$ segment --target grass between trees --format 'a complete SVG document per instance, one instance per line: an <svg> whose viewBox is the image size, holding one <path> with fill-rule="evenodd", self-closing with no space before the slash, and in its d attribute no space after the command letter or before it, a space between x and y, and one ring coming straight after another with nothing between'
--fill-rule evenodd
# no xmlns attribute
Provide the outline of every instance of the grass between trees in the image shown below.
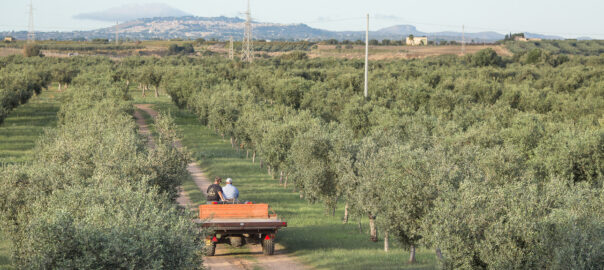
<svg viewBox="0 0 604 270"><path fill-rule="evenodd" d="M182 133L182 144L192 152L194 160L198 161L209 179L217 175L223 178L230 177L234 179L234 185L239 188L242 200L268 203L283 218L288 222L288 228L278 233L278 242L286 247L288 251L308 265L321 269L432 269L437 266L434 251L419 249L417 253L417 263L412 265L405 263L410 253L394 243L388 253L383 251L383 240L374 243L369 240L368 225L364 218L361 224L363 232L359 234L358 219L351 219L349 224L342 224L343 204L338 205L335 216L326 213L324 206L320 204L310 204L299 198L299 194L290 188L286 189L268 176L265 169L260 169L258 161L253 164L244 151L238 152L232 149L227 139L223 139L211 130L200 124L195 115L180 109L163 99L155 103L155 109L171 114ZM192 181L185 181L184 188L195 204L203 203L205 199Z"/></svg>
<svg viewBox="0 0 604 270"><path fill-rule="evenodd" d="M5 121L0 127L0 163L4 164L21 163L31 160L33 148L38 137L44 133L44 129L56 126L57 120L56 114L59 110L60 105L59 98L61 94L54 86L47 90L43 91L41 94L33 98L26 104L19 107L9 114Z"/></svg>
<svg viewBox="0 0 604 270"><path fill-rule="evenodd" d="M193 206L205 203L206 199L202 192L195 183L190 175L183 181L182 187L184 191L189 197ZM143 117L145 121L149 127L152 135L155 140L157 137L157 132L154 125L156 121L149 114L142 110L138 110ZM138 97L137 101L149 101L157 103L159 99L152 100L147 98ZM152 103L144 103L147 104L154 104ZM162 100L161 102L167 102ZM145 102L139 103L141 104Z"/></svg>
<svg viewBox="0 0 604 270"><path fill-rule="evenodd" d="M13 269L12 264L10 257L10 248L11 244L9 240L5 237L4 233L0 231L0 269Z"/></svg>

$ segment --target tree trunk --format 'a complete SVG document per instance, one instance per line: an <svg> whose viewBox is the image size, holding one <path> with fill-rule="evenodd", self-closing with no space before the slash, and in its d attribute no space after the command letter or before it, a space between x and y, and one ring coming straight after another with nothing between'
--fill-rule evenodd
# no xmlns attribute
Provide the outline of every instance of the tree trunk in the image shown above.
<svg viewBox="0 0 604 270"><path fill-rule="evenodd" d="M261 158L259 164L260 162L260 168L263 168L263 161Z"/></svg>
<svg viewBox="0 0 604 270"><path fill-rule="evenodd" d="M249 149L246 149L246 159L249 159Z"/></svg>
<svg viewBox="0 0 604 270"><path fill-rule="evenodd" d="M253 163L255 163L256 151L253 151L252 160Z"/></svg>
<svg viewBox="0 0 604 270"><path fill-rule="evenodd" d="M384 251L387 252L389 251L389 234L387 230L384 233Z"/></svg>
<svg viewBox="0 0 604 270"><path fill-rule="evenodd" d="M233 150L234 148L234 141L233 137L230 137L230 141L232 148Z"/></svg>
<svg viewBox="0 0 604 270"><path fill-rule="evenodd" d="M272 176L271 172L271 168L270 165L267 165L267 173Z"/></svg>
<svg viewBox="0 0 604 270"><path fill-rule="evenodd" d="M145 97L146 96L145 92L146 88L146 85L143 85L142 88L142 97Z"/></svg>
<svg viewBox="0 0 604 270"><path fill-rule="evenodd" d="M286 174L285 179L284 185L284 189L288 188L287 187L288 179L288 175L290 174Z"/></svg>
<svg viewBox="0 0 604 270"><path fill-rule="evenodd" d="M279 183L282 184L283 184L283 172L281 169L280 174Z"/></svg>
<svg viewBox="0 0 604 270"><path fill-rule="evenodd" d="M416 246L412 245L410 247L410 254L409 261L407 262L411 263L415 263L416 262L415 255L415 247Z"/></svg>
<svg viewBox="0 0 604 270"><path fill-rule="evenodd" d="M155 96L156 98L159 97L158 87L156 86L154 86Z"/></svg>
<svg viewBox="0 0 604 270"><path fill-rule="evenodd" d="M58 86L58 91L61 91L61 84L59 81Z"/></svg>
<svg viewBox="0 0 604 270"><path fill-rule="evenodd" d="M347 224L348 223L349 215L349 204L350 203L346 202L344 211L343 224Z"/></svg>
<svg viewBox="0 0 604 270"><path fill-rule="evenodd" d="M303 193L302 192L301 190L299 193L300 199L303 199L304 197Z"/></svg>
<svg viewBox="0 0 604 270"><path fill-rule="evenodd" d="M378 241L377 236L377 228L375 224L375 219L376 217L372 215L369 215L370 236L371 241L376 242Z"/></svg>
<svg viewBox="0 0 604 270"><path fill-rule="evenodd" d="M362 220L359 216L358 225L359 233L363 233L362 224Z"/></svg>
<svg viewBox="0 0 604 270"><path fill-rule="evenodd" d="M442 260L443 258L442 253L440 249L440 248L437 247L435 250L436 255L439 260Z"/></svg>

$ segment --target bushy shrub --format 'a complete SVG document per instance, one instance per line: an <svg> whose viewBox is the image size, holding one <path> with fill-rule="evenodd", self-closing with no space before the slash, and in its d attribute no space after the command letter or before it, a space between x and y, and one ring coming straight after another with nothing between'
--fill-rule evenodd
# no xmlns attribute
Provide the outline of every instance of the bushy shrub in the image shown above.
<svg viewBox="0 0 604 270"><path fill-rule="evenodd" d="M541 50L537 49L533 49L526 54L526 63L529 64L535 64L539 62L541 60L542 54Z"/></svg>
<svg viewBox="0 0 604 270"><path fill-rule="evenodd" d="M33 44L28 44L23 47L23 55L26 57L33 57L40 56L41 54L41 50L40 46Z"/></svg>
<svg viewBox="0 0 604 270"><path fill-rule="evenodd" d="M478 67L493 66L500 66L503 64L501 56L497 55L497 54L493 49L489 48L487 48L479 51L473 55L471 57L471 61L470 59L471 64Z"/></svg>
<svg viewBox="0 0 604 270"><path fill-rule="evenodd" d="M182 45L184 46L180 46L177 44L171 44L168 49L168 55L188 54L196 53L195 52L193 45L194 44L188 43L186 43Z"/></svg>
<svg viewBox="0 0 604 270"><path fill-rule="evenodd" d="M83 269L197 269L201 267L201 255L202 247L197 235L198 231L188 218L180 213L165 197L158 194L143 183L133 186L123 184L121 179L99 176L91 187L73 186L54 193L49 197L35 202L31 207L45 210L20 220L24 228L15 262L22 269L62 268Z"/></svg>
<svg viewBox="0 0 604 270"><path fill-rule="evenodd" d="M602 214L601 207L596 206L602 203L602 194L583 185L573 185L569 189L564 182L553 180L544 187L526 182L508 183L503 186L494 186L476 179L463 181L458 192L449 192L440 197L432 214L434 219L430 229L437 233L429 236L434 245L446 251L441 266L447 269L465 268L482 269L595 269L602 263L604 226L598 219Z"/></svg>

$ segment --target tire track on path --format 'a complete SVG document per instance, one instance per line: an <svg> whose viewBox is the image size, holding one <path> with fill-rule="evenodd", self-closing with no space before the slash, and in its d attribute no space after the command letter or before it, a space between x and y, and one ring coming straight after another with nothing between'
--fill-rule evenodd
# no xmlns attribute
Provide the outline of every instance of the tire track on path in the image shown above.
<svg viewBox="0 0 604 270"><path fill-rule="evenodd" d="M275 244L275 255L271 256L266 256L262 254L262 250L260 245L246 245L249 251L239 252L235 253L224 245L218 245L215 256L208 256L204 257L204 265L206 269L215 270L240 269L248 270L257 269L265 269L270 270L274 269L295 270L310 269L289 256L282 245ZM188 164L187 169L191 175L194 182L204 195L206 195L206 191L211 183L198 164L192 162ZM149 139L149 144L154 147L153 139L149 128L140 112L136 109L134 116L139 127L139 132L144 135ZM152 108L153 104L135 104L136 108L145 112L155 119L159 113ZM192 206L191 201L185 192L180 188L177 202L184 207L188 207ZM176 147L182 147L181 141L176 141ZM245 258L237 257L242 255L247 257Z"/></svg>

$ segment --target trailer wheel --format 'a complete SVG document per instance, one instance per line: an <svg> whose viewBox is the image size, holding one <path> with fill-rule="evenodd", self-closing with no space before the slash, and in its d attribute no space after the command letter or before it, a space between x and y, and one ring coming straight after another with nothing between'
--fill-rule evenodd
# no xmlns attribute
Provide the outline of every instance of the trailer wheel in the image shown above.
<svg viewBox="0 0 604 270"><path fill-rule="evenodd" d="M233 236L229 237L229 238L231 246L236 247L241 247L243 244L243 239L242 237Z"/></svg>
<svg viewBox="0 0 604 270"><path fill-rule="evenodd" d="M211 245L207 246L206 247L205 255L208 256L213 256L215 255L216 247L216 243L212 243Z"/></svg>
<svg viewBox="0 0 604 270"><path fill-rule="evenodd" d="M262 250L264 255L273 255L274 253L274 243L273 239L270 239L266 240L266 239L262 241Z"/></svg>

